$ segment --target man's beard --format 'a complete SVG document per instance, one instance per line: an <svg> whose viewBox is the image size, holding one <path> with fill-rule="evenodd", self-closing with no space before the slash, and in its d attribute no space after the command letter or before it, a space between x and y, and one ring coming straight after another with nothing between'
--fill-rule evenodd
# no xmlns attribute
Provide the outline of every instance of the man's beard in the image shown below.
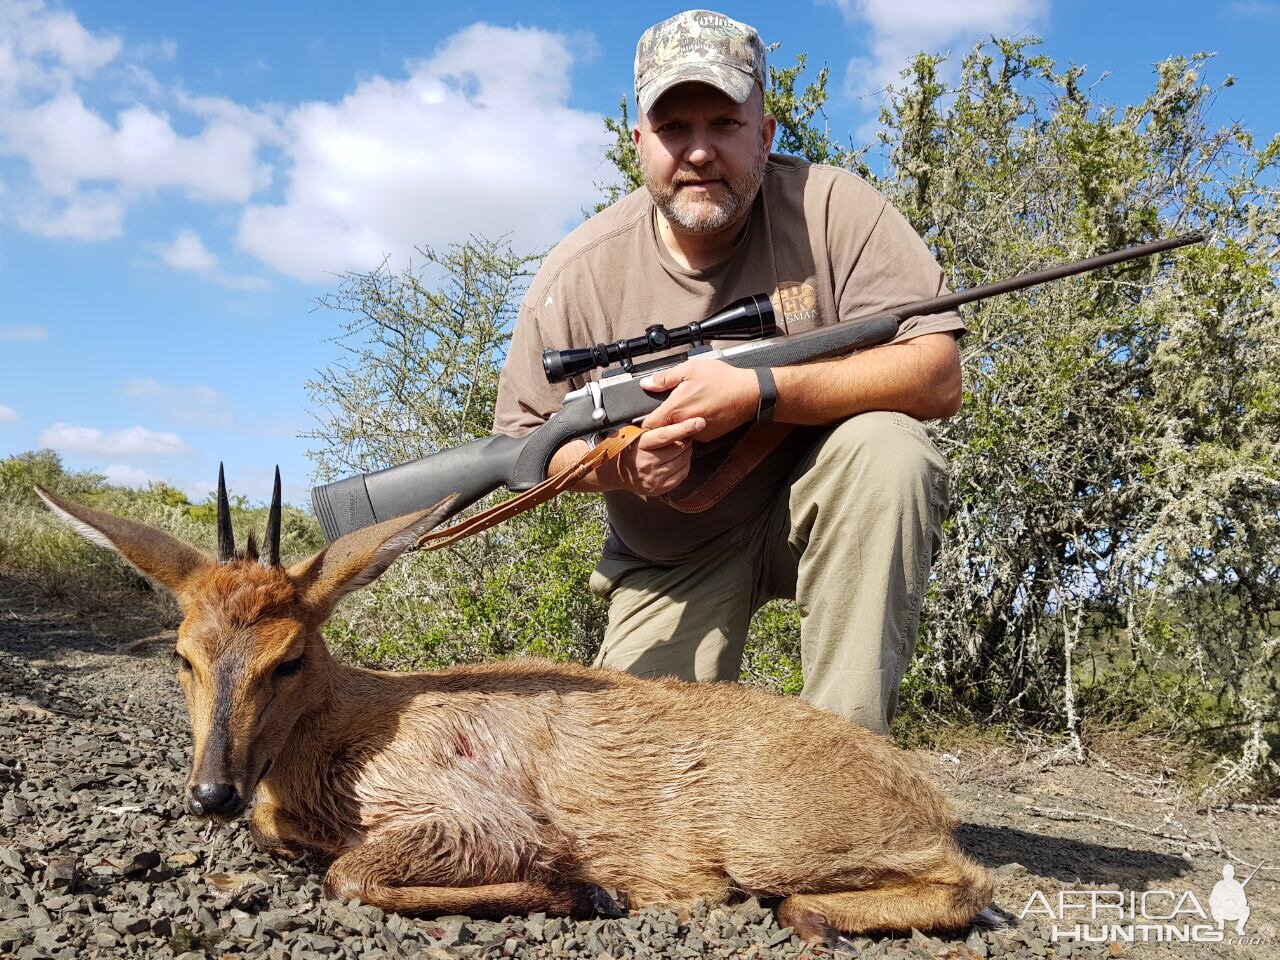
<svg viewBox="0 0 1280 960"><path fill-rule="evenodd" d="M713 169L693 174L678 171L672 181L664 181L652 175L642 160L646 186L663 216L686 232L696 234L713 233L737 222L749 209L762 183L767 157L761 154L752 168L734 177L729 177ZM724 186L723 195L717 200L709 194L696 195L679 187L684 183L718 178Z"/></svg>

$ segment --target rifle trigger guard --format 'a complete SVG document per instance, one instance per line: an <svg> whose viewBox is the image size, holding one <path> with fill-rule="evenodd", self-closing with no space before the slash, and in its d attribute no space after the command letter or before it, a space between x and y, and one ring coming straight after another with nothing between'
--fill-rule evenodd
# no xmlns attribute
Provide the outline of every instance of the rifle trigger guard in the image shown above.
<svg viewBox="0 0 1280 960"><path fill-rule="evenodd" d="M589 381L586 385L587 391L592 403L592 419L596 421L603 421L606 416L606 412L604 408L600 384L595 381Z"/></svg>

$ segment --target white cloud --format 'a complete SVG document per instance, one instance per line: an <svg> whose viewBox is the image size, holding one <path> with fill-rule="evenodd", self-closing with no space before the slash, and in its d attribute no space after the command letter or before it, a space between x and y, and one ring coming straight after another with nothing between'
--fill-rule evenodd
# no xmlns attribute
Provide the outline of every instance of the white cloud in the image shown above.
<svg viewBox="0 0 1280 960"><path fill-rule="evenodd" d="M31 233L51 238L95 241L119 238L123 233L123 225L126 209L120 198L112 193L101 190L90 190L77 193L65 198L52 199L44 197L30 199L21 206L16 217L19 226Z"/></svg>
<svg viewBox="0 0 1280 960"><path fill-rule="evenodd" d="M178 188L197 199L242 202L270 182L268 168L257 159L258 141L249 131L222 120L211 120L197 136L182 136L173 129L169 117L140 104L119 112L113 124L88 108L77 93L64 93L30 108L10 110L0 121L0 141L6 152L26 160L37 183L46 191L60 196L72 192L83 183L104 181L139 189Z"/></svg>
<svg viewBox="0 0 1280 960"><path fill-rule="evenodd" d="M178 387L164 384L152 378L131 378L123 384L122 391L126 396L146 398L156 398L170 402L178 400L203 404L222 404L226 398L218 391L205 385L196 385L185 387Z"/></svg>
<svg viewBox="0 0 1280 960"><path fill-rule="evenodd" d="M97 428L77 426L58 421L40 433L37 445L62 451L114 457L190 453L190 447L176 433L156 431L140 426L109 432Z"/></svg>
<svg viewBox="0 0 1280 960"><path fill-rule="evenodd" d="M0 341L36 341L46 339L48 330L42 325L11 325L0 328Z"/></svg>
<svg viewBox="0 0 1280 960"><path fill-rule="evenodd" d="M287 113L283 108L272 104L260 105L250 108L223 97L192 94L180 87L172 91L175 102L182 110L202 119L232 126L246 131L261 143L280 145L287 141L283 123Z"/></svg>
<svg viewBox="0 0 1280 960"><path fill-rule="evenodd" d="M155 483L160 482L161 478L141 468L124 464L114 463L103 468L102 473L109 483L127 487L140 488Z"/></svg>
<svg viewBox="0 0 1280 960"><path fill-rule="evenodd" d="M19 415L10 407L4 404L0 403L0 423L9 422L15 422L20 419Z"/></svg>
<svg viewBox="0 0 1280 960"><path fill-rule="evenodd" d="M255 290L267 288L270 284L264 279L248 275L230 273L220 268L217 256L205 246L198 234L189 229L182 229L170 243L159 248L161 259L169 266L175 269L195 272L205 279L223 286L243 290Z"/></svg>
<svg viewBox="0 0 1280 960"><path fill-rule="evenodd" d="M849 21L871 29L871 56L852 58L846 71L845 92L853 97L879 92L888 84L900 85L899 73L918 51L943 52L958 44L968 45L987 34L1023 32L1048 12L1049 0L889 0L830 0Z"/></svg>
<svg viewBox="0 0 1280 960"><path fill-rule="evenodd" d="M142 43L131 46L131 52L141 59L154 59L162 61L172 61L176 57L178 48L176 41L170 38L166 38L159 41Z"/></svg>
<svg viewBox="0 0 1280 960"><path fill-rule="evenodd" d="M121 392L128 397L146 401L158 407L158 412L177 422L210 426L230 426L234 419L227 407L226 399L219 391L204 385L194 385L182 386L163 383L153 378L130 378L122 385Z"/></svg>
<svg viewBox="0 0 1280 960"><path fill-rule="evenodd" d="M14 221L24 230L48 237L100 241L122 237L128 205L159 190L173 190L201 202L242 204L270 183L270 166L259 156L262 144L281 135L270 111L258 111L215 97L194 97L159 82L139 61L173 58L177 46L170 40L126 46L120 37L87 31L72 12L52 9L41 0L0 0L0 156L20 160L26 183L10 177ZM126 103L119 112L108 115L85 101Z"/></svg>
<svg viewBox="0 0 1280 960"><path fill-rule="evenodd" d="M173 241L162 249L161 258L168 265L179 270L206 271L216 269L218 262L216 256L210 252L196 233L188 228L180 231Z"/></svg>
<svg viewBox="0 0 1280 960"><path fill-rule="evenodd" d="M48 90L65 88L74 78L87 77L117 57L123 46L123 40L112 35L94 35L85 30L73 13L48 9L41 0L9 0L0 4L0 95L24 89Z"/></svg>
<svg viewBox="0 0 1280 960"><path fill-rule="evenodd" d="M245 274L235 274L220 270L215 270L202 275L206 280L227 288L243 291L256 291L270 288L270 282L263 278Z"/></svg>
<svg viewBox="0 0 1280 960"><path fill-rule="evenodd" d="M316 102L301 106L287 119L288 186L283 204L249 206L240 220L239 246L280 271L304 279L322 279L326 272L377 267L385 255L404 256L416 245L436 245L473 235L511 235L513 244L527 250L558 239L570 219L598 196L593 183L611 176L601 159L605 134L599 116L567 106L573 51L567 37L534 29L510 29L478 23L452 36L430 59L409 64L408 79L371 78L338 103Z"/></svg>

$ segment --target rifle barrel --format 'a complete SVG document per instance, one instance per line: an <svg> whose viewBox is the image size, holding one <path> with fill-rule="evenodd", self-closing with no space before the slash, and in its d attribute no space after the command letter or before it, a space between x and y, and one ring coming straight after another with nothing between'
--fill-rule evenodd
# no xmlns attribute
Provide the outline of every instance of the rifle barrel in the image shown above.
<svg viewBox="0 0 1280 960"><path fill-rule="evenodd" d="M1121 249L1083 260L1056 266L962 291L904 305L892 311L904 320L910 317L946 312L964 304L1037 285L1053 280L1091 271L1117 263L1140 258L1202 241L1206 238L1202 232L1194 231L1177 236Z"/></svg>

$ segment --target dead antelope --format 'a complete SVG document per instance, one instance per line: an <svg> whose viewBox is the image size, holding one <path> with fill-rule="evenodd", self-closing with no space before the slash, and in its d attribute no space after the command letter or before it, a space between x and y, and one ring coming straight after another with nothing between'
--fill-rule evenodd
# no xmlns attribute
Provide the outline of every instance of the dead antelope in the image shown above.
<svg viewBox="0 0 1280 960"><path fill-rule="evenodd" d="M714 904L744 893L781 898L778 920L809 940L832 940L840 932L965 928L992 900L990 875L959 850L951 835L957 821L939 791L887 740L802 703L737 685L637 679L623 673L528 660L413 674L373 671L338 663L324 646L319 629L341 597L372 581L439 520L438 507L350 534L288 570L280 564L279 472L261 553L253 539L237 554L220 474L217 561L163 532L40 492L53 511L92 541L113 549L175 594L184 614L176 649L195 742L186 802L192 813L233 819L253 800L251 835L262 850L289 857L310 850L333 858L325 879L326 894L405 913L501 916L539 911L580 917L613 905L601 888L624 890L631 906L705 899Z"/></svg>

